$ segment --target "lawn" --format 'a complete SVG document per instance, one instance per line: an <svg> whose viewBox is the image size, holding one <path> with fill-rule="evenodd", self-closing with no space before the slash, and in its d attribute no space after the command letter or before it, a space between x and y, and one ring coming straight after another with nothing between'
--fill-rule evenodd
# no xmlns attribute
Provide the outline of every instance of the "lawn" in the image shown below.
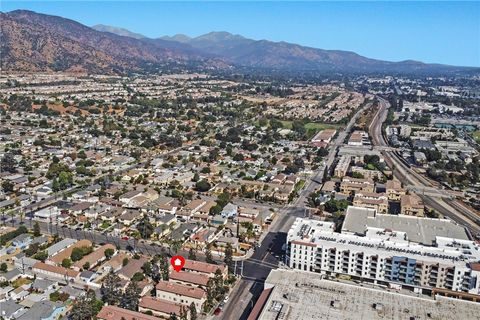
<svg viewBox="0 0 480 320"><path fill-rule="evenodd" d="M480 131L476 131L472 133L473 138L478 142L476 143L480 143Z"/></svg>
<svg viewBox="0 0 480 320"><path fill-rule="evenodd" d="M305 124L305 129L308 131L314 130L317 131L327 129L337 129L341 127L343 125L337 124L332 124L316 122L309 122ZM291 129L292 127L292 122L294 121L286 120L280 120L280 121L283 125L283 127L287 129Z"/></svg>
<svg viewBox="0 0 480 320"><path fill-rule="evenodd" d="M13 288L17 288L23 285L28 284L32 282L33 281L27 278L20 278L16 280L12 283Z"/></svg>

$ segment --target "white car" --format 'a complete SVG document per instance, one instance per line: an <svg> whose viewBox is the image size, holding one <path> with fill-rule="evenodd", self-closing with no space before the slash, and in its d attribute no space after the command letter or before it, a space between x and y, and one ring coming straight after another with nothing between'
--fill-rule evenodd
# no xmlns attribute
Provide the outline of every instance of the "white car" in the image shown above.
<svg viewBox="0 0 480 320"><path fill-rule="evenodd" d="M223 299L223 303L227 303L229 299L229 296L227 296Z"/></svg>

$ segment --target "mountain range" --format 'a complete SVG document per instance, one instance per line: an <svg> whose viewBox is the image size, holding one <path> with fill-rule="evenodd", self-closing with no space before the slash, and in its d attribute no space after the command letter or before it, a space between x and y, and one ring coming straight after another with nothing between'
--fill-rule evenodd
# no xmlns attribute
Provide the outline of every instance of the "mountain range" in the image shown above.
<svg viewBox="0 0 480 320"><path fill-rule="evenodd" d="M193 67L207 69L233 69L237 67L261 70L300 71L307 71L333 73L446 73L470 71L478 68L457 67L437 64L428 64L412 60L397 62L392 62L372 59L347 51L318 49L285 42L274 42L266 40L255 40L224 32L213 32L197 37L191 37L179 34L171 37L149 38L122 28L100 25L89 27L69 19L22 10L0 13L0 29L1 69L7 71L59 71L121 74L129 72L142 72L175 67Z"/></svg>

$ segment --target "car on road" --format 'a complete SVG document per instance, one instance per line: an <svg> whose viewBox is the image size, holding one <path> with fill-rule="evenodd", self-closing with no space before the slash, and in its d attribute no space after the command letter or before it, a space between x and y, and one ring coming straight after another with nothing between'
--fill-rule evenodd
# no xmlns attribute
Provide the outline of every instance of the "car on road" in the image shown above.
<svg viewBox="0 0 480 320"><path fill-rule="evenodd" d="M129 240L129 237L127 236L125 236L120 239L124 240Z"/></svg>
<svg viewBox="0 0 480 320"><path fill-rule="evenodd" d="M224 300L223 298L223 303L227 303L229 299L229 296L225 296Z"/></svg>
<svg viewBox="0 0 480 320"><path fill-rule="evenodd" d="M220 315L222 311L223 310L219 307L215 309L214 314L215 315Z"/></svg>

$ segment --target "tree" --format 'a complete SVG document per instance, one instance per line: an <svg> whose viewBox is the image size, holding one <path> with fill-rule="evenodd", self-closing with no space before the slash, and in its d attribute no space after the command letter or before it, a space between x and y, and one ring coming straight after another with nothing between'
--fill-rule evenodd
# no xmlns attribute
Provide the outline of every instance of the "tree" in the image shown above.
<svg viewBox="0 0 480 320"><path fill-rule="evenodd" d="M172 313L169 318L169 320L178 320L178 319L175 313Z"/></svg>
<svg viewBox="0 0 480 320"><path fill-rule="evenodd" d="M62 266L62 267L66 268L70 268L72 264L72 261L68 258L64 258L66 259L63 259L61 264Z"/></svg>
<svg viewBox="0 0 480 320"><path fill-rule="evenodd" d="M33 234L35 237L39 237L41 234L40 227L38 222L39 221L35 222L33 229Z"/></svg>
<svg viewBox="0 0 480 320"><path fill-rule="evenodd" d="M151 276L152 272L152 264L148 261L143 264L142 269L144 271L145 275L150 276Z"/></svg>
<svg viewBox="0 0 480 320"><path fill-rule="evenodd" d="M231 273L233 272L233 251L232 247L230 243L227 243L225 250L225 253L224 262L226 265L228 269L228 272Z"/></svg>
<svg viewBox="0 0 480 320"><path fill-rule="evenodd" d="M3 181L1 185L4 191L7 192L13 192L14 188L14 184L11 182L7 180Z"/></svg>
<svg viewBox="0 0 480 320"><path fill-rule="evenodd" d="M198 182L200 179L199 175L196 171L192 179L192 182Z"/></svg>
<svg viewBox="0 0 480 320"><path fill-rule="evenodd" d="M206 291L207 295L206 300L204 304L204 311L207 312L210 310L213 305L215 301L216 295L215 284L214 279L210 278L207 283L206 287Z"/></svg>
<svg viewBox="0 0 480 320"><path fill-rule="evenodd" d="M210 248L210 244L209 246L208 244L205 250L205 261L208 263L214 263L214 262Z"/></svg>
<svg viewBox="0 0 480 320"><path fill-rule="evenodd" d="M133 281L137 281L138 282L144 280L145 277L143 273L141 272L137 272L133 275L132 279Z"/></svg>
<svg viewBox="0 0 480 320"><path fill-rule="evenodd" d="M196 256L195 252L193 248L190 248L189 250L188 259L191 260L195 260L197 259Z"/></svg>
<svg viewBox="0 0 480 320"><path fill-rule="evenodd" d="M103 304L102 301L97 300L95 296L95 292L92 290L88 290L86 295L82 296L77 299L73 305L69 315L69 319L74 320L90 320L95 318L95 317L101 309Z"/></svg>
<svg viewBox="0 0 480 320"><path fill-rule="evenodd" d="M107 260L110 260L114 253L115 252L114 249L110 248L107 248L104 252L104 254Z"/></svg>
<svg viewBox="0 0 480 320"><path fill-rule="evenodd" d="M14 156L11 152L7 152L2 158L0 162L0 166L1 172L7 172L14 173L16 172L16 168L17 162L14 157Z"/></svg>
<svg viewBox="0 0 480 320"><path fill-rule="evenodd" d="M184 306L182 306L180 310L180 320L188 320L188 308Z"/></svg>
<svg viewBox="0 0 480 320"><path fill-rule="evenodd" d="M149 221L147 217L144 217L137 225L136 227L140 234L143 239L149 239L153 233L154 232L154 228L152 224Z"/></svg>
<svg viewBox="0 0 480 320"><path fill-rule="evenodd" d="M203 179L199 181L195 184L195 189L200 192L205 192L209 190L210 190L211 186L209 182L207 180Z"/></svg>
<svg viewBox="0 0 480 320"><path fill-rule="evenodd" d="M102 300L106 303L110 305L117 305L119 302L121 296L120 279L117 275L112 272L110 272L105 278L101 287L100 291L102 296Z"/></svg>
<svg viewBox="0 0 480 320"><path fill-rule="evenodd" d="M169 263L166 255L161 255L160 261L160 271L162 278L162 280L167 281L169 280Z"/></svg>
<svg viewBox="0 0 480 320"><path fill-rule="evenodd" d="M0 266L0 272L4 273L8 271L8 267L6 263L4 261Z"/></svg>
<svg viewBox="0 0 480 320"><path fill-rule="evenodd" d="M90 268L90 261L89 263L88 261L84 263L82 267L84 271L85 270L89 270Z"/></svg>
<svg viewBox="0 0 480 320"><path fill-rule="evenodd" d="M138 286L136 281L131 281L125 290L125 292L122 296L120 300L120 307L130 310L135 311L137 311L140 297L141 290Z"/></svg>
<svg viewBox="0 0 480 320"><path fill-rule="evenodd" d="M197 320L198 317L196 307L194 303L195 302L192 302L189 307L190 315L190 320Z"/></svg>
<svg viewBox="0 0 480 320"><path fill-rule="evenodd" d="M158 283L161 279L162 276L160 272L160 267L159 269L158 263L153 263L152 267L151 276L152 280L156 283Z"/></svg>

